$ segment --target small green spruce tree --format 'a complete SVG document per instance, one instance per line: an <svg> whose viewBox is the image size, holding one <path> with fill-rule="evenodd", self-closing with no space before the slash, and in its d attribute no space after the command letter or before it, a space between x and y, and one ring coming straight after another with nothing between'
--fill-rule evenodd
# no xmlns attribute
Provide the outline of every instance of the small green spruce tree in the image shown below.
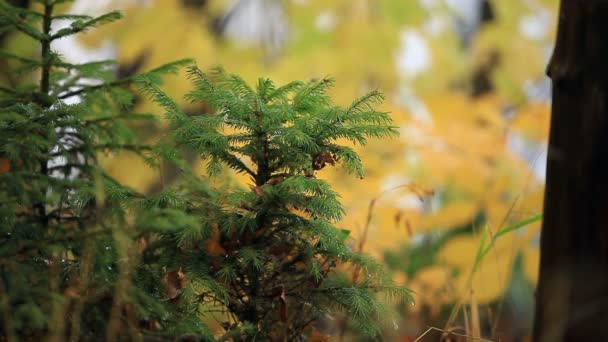
<svg viewBox="0 0 608 342"><path fill-rule="evenodd" d="M160 229L156 223L168 215L160 209L154 211L161 219L149 213L143 219L136 206L135 199L142 201L144 197L116 182L97 163L99 153L132 151L140 154L150 148L141 144L130 124L132 120L149 120L151 116L132 112L133 94L129 87L135 78L115 79L112 60L72 65L52 50L52 42L118 19L121 14L113 12L95 18L84 15L64 15L55 13L55 8L67 0L37 0L32 10L15 7L6 1L0 0L0 31L4 34L21 34L34 40L39 46L39 56L19 56L10 51L0 51L0 57L8 62L10 78L0 86L0 341L44 341L116 340L119 335L126 339L138 339L151 321L161 328L171 325L161 295L148 292L145 284L131 279L132 270L142 268L137 262L143 241L141 237L150 229ZM183 61L167 65L147 73L146 79L159 83L163 73L174 71ZM66 28L52 32L52 23L58 20L71 22ZM159 322L163 316L163 327Z"/></svg>
<svg viewBox="0 0 608 342"><path fill-rule="evenodd" d="M188 115L156 85L144 76L139 79L140 88L165 109L172 128L159 147L150 154L150 160L172 159L190 175L161 193L148 207L159 206L188 213L199 222L149 239L158 248L143 255L154 263L178 273L189 284L172 298L178 311L202 314L206 311L224 313L224 340L300 340L333 316L343 315L353 328L370 336L379 334L378 319L391 310L381 295L410 300L408 290L393 283L373 259L356 252L347 244L348 232L334 226L344 213L339 197L326 181L315 177L315 172L326 167L340 164L349 172L363 178L362 163L357 153L343 142L365 145L369 138L386 138L398 135L389 114L375 110L383 95L375 91L356 99L347 109L332 104L326 91L335 83L328 78L303 82L297 81L278 87L269 79L259 79L254 88L239 77L217 68L208 75L192 65L187 72L195 88L184 97L193 103L204 103L211 111L197 115ZM185 149L194 152L207 162L208 175L217 175L227 168L250 177L250 188L228 185L218 189L211 187L209 181L188 171L177 157ZM353 271L359 276L348 276Z"/></svg>

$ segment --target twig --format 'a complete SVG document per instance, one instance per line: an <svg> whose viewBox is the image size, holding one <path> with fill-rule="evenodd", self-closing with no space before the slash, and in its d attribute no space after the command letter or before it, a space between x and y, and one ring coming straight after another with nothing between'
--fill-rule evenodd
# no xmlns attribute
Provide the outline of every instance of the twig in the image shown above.
<svg viewBox="0 0 608 342"><path fill-rule="evenodd" d="M358 251L360 253L362 252L367 239L367 237L373 216L374 207L380 198L384 196L390 192L404 188L409 190L418 196L422 202L422 196L420 193L421 191L411 184L402 184L389 189L385 190L370 200L370 201L366 218L366 222L363 230L361 238L359 242ZM360 267L357 267L353 272L352 281L355 284L358 278L360 271ZM428 191L428 194L432 194L432 191Z"/></svg>
<svg viewBox="0 0 608 342"><path fill-rule="evenodd" d="M414 342L417 342L422 340L422 338L432 331L438 331L448 335L453 335L479 341L488 342L495 342L495 341L482 338L473 337L465 334L461 334L450 331L434 327L429 327L424 333L414 340Z"/></svg>

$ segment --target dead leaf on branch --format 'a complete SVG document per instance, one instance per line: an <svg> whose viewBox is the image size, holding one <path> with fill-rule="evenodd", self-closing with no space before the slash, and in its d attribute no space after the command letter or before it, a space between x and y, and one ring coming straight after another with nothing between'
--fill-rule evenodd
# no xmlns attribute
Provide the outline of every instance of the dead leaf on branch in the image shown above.
<svg viewBox="0 0 608 342"><path fill-rule="evenodd" d="M256 195L261 197L262 196L265 194L261 186L254 186L256 187L252 187L252 189L255 193Z"/></svg>
<svg viewBox="0 0 608 342"><path fill-rule="evenodd" d="M173 301L178 299L182 293L187 281L186 276L181 267L178 271L169 272L163 277L162 282L165 287L166 294L166 298L163 300L169 300Z"/></svg>
<svg viewBox="0 0 608 342"><path fill-rule="evenodd" d="M335 155L330 152L326 151L322 151L316 155L313 160L313 169L315 170L319 170L323 169L326 165L327 164L329 164L333 166L336 164L336 160Z"/></svg>

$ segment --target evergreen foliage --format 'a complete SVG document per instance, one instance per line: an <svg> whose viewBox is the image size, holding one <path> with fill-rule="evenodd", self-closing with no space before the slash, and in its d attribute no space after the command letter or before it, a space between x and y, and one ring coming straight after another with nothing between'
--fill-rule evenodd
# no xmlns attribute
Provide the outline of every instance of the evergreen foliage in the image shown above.
<svg viewBox="0 0 608 342"><path fill-rule="evenodd" d="M7 60L12 78L21 83L0 85L0 314L0 340L102 340L119 334L135 336L145 316L159 316L165 313L162 302L130 280L128 275L136 265L137 253L133 243L155 217L139 217L124 199L128 196L144 197L124 187L107 175L97 162L99 153L132 151L140 154L150 147L142 145L129 124L134 120L150 120L152 116L132 112L133 90L128 88L134 78L115 79L112 60L80 64L67 63L50 47L53 41L120 18L120 13L114 12L95 18L84 15L56 15L54 9L65 0L38 0L33 8L41 11L13 7L7 0L0 2L0 31L6 34L24 34L38 42L40 54L37 58L16 55L10 51L0 51L1 58ZM188 61L179 61L148 72L147 79L159 82L163 73L175 71ZM65 28L52 33L52 23L56 20L69 20L72 24Z"/></svg>
<svg viewBox="0 0 608 342"><path fill-rule="evenodd" d="M178 301L187 305L194 298L205 305L199 307L202 315L207 309L225 313L224 327L227 335L236 340L296 340L310 333L321 321L344 314L353 327L370 336L380 333L375 319L388 311L378 294L402 299L409 298L407 290L392 283L373 259L355 252L347 244L348 232L337 228L334 223L341 219L344 211L337 195L326 181L315 177L315 172L329 166L339 165L362 178L363 172L360 158L352 148L341 143L366 144L368 139L390 137L398 134L388 114L374 109L383 96L375 91L355 100L346 108L332 105L327 91L335 83L328 78L306 82L295 81L278 87L270 79L259 79L254 88L239 77L216 67L209 75L191 65L187 72L195 88L184 96L192 102L205 103L212 112L189 116L156 85L144 76L139 78L140 88L165 109L165 115L172 127L161 148L151 151L151 163L160 156L175 155L185 149L195 152L206 162L208 174L217 176L227 168L250 177L250 189L230 185L220 190L209 187L210 181L193 176L165 190L159 199L169 208L190 213L196 219L154 240L166 250L156 258L173 253L165 267L182 272L189 282L190 298ZM167 154L167 142L173 143L174 151Z"/></svg>
<svg viewBox="0 0 608 342"><path fill-rule="evenodd" d="M260 79L254 87L218 68L206 75L186 60L168 64L141 75L116 80L112 60L79 64L68 63L50 48L53 41L120 18L116 11L97 17L53 14L56 6L67 0L38 0L33 9L22 9L0 0L0 32L26 35L40 44L40 56L35 58L0 50L20 84L0 84L0 340L71 340L217 340L205 317L216 314L225 333L219 340L296 340L311 334L323 322L345 316L352 327L371 335L379 334L378 315L390 312L382 297L408 299L408 292L394 283L371 258L353 251L348 244L348 232L334 226L345 212L329 183L314 176L316 171L339 164L352 173L363 177L361 159L347 143L365 145L369 138L383 138L397 135L388 114L374 109L383 96L373 91L344 108L332 105L327 91L334 83L328 78L279 86L267 79ZM154 195L141 194L117 182L98 164L100 153L129 152L139 154L155 168L170 164L183 175ZM155 145L144 144L131 125L132 120L151 120L153 116L133 112L133 83L163 107L172 130ZM161 89L163 76L187 64L194 88L185 98L212 108L211 113L187 115ZM206 161L209 175L225 175L227 169L250 176L250 189L197 175L181 155L194 152ZM51 29L53 20L70 20L72 25L52 33Z"/></svg>

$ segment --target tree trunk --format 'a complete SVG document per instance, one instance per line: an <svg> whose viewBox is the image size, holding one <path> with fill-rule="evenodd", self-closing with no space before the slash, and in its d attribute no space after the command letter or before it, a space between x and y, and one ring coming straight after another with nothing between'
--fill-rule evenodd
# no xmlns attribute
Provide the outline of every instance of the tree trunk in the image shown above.
<svg viewBox="0 0 608 342"><path fill-rule="evenodd" d="M551 342L558 341L597 341L607 339L608 317L608 0L561 0L557 40L555 50L548 68L548 73L553 81L553 99L545 197L544 216L541 239L541 258L539 279L536 297L536 308L533 337L535 341Z"/></svg>

